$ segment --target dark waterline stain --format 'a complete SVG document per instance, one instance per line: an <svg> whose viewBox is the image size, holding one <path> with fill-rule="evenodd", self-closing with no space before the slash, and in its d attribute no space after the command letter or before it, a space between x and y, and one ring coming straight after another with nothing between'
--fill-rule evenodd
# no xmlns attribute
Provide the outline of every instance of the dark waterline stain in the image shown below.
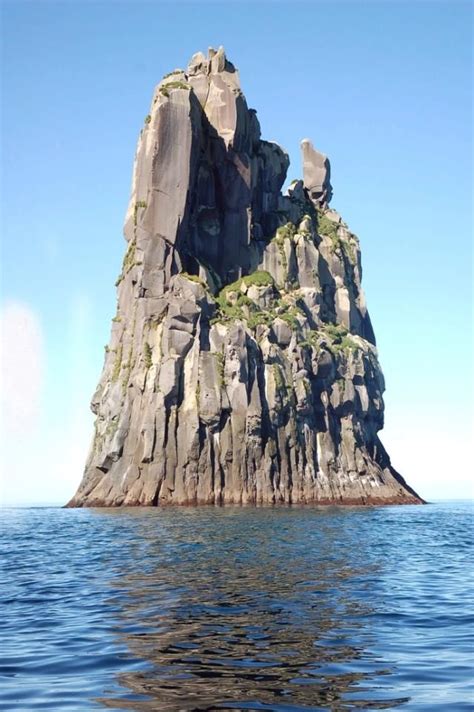
<svg viewBox="0 0 474 712"><path fill-rule="evenodd" d="M465 503L446 503L423 507L292 509L215 508L95 510L19 509L1 510L1 595L0 710L84 710L105 709L154 710L343 710L366 709L449 710L472 709L472 623L469 579L472 575L472 506Z"/></svg>

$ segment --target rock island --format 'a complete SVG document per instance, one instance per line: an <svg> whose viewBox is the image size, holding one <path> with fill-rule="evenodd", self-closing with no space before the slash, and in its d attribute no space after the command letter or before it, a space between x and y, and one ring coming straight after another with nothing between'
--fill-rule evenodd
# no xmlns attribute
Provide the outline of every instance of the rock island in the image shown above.
<svg viewBox="0 0 474 712"><path fill-rule="evenodd" d="M276 143L263 140L255 110L249 109L240 86L238 72L221 49L193 55L187 69L170 72L157 86L138 141L130 199L124 230L127 244L121 273L117 280L118 304L100 381L92 400L96 428L82 481L69 506L94 506L191 504L402 504L422 501L394 469L378 435L384 424L384 380L378 361L374 335L361 284L362 269L358 239L330 204L332 196L330 161L306 139L302 141L303 176L282 193L289 164L288 154Z"/></svg>

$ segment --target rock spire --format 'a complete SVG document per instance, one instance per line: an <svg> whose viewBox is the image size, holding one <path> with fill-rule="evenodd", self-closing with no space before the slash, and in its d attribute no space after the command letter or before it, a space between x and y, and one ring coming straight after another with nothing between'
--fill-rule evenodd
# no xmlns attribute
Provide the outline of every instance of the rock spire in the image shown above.
<svg viewBox="0 0 474 712"><path fill-rule="evenodd" d="M280 145L262 139L256 112L248 108L236 70L221 48L193 56L186 70L175 69L158 84L137 145L131 193L124 229L127 247L117 284L118 304L100 381L91 402L96 417L95 431L82 482L69 506L89 506L244 503L414 503L422 501L392 466L377 434L383 426L383 378L377 359L374 336L361 285L360 242L329 204L332 196L329 161L306 140L302 142L304 177L282 192L290 159Z"/></svg>

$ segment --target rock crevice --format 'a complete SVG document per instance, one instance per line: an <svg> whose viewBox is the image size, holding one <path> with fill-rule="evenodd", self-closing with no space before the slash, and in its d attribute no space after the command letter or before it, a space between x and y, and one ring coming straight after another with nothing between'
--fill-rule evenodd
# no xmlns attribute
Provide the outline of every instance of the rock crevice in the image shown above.
<svg viewBox="0 0 474 712"><path fill-rule="evenodd" d="M422 501L393 468L377 434L383 426L383 379L362 288L359 241L331 205L330 161L306 139L302 142L304 179L293 182L285 194L281 193L290 161L279 145L262 140L256 112L248 108L240 87L238 72L220 49L194 55L186 71L175 70L158 84L138 142L124 232L128 243L118 284L118 305L100 381L91 402L96 417L95 432L82 483L69 506L161 505L165 504L380 503L413 503Z"/></svg>

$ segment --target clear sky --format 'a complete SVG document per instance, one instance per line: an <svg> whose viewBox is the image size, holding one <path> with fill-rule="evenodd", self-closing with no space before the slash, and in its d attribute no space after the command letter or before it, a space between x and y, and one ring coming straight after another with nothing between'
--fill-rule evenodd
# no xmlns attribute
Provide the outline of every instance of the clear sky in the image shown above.
<svg viewBox="0 0 474 712"><path fill-rule="evenodd" d="M99 377L115 304L115 279L119 272L125 245L122 234L136 140L149 106L155 84L171 69L185 66L193 52L224 44L229 58L237 65L249 106L257 108L264 138L281 143L291 155L289 179L302 175L298 143L306 136L331 158L335 207L361 239L364 284L386 380L386 427L381 435L394 465L424 498L472 497L472 118L472 4L468 2L194 2L58 2L2 2L2 372L2 503L66 502L80 479L94 424L88 404Z"/></svg>

